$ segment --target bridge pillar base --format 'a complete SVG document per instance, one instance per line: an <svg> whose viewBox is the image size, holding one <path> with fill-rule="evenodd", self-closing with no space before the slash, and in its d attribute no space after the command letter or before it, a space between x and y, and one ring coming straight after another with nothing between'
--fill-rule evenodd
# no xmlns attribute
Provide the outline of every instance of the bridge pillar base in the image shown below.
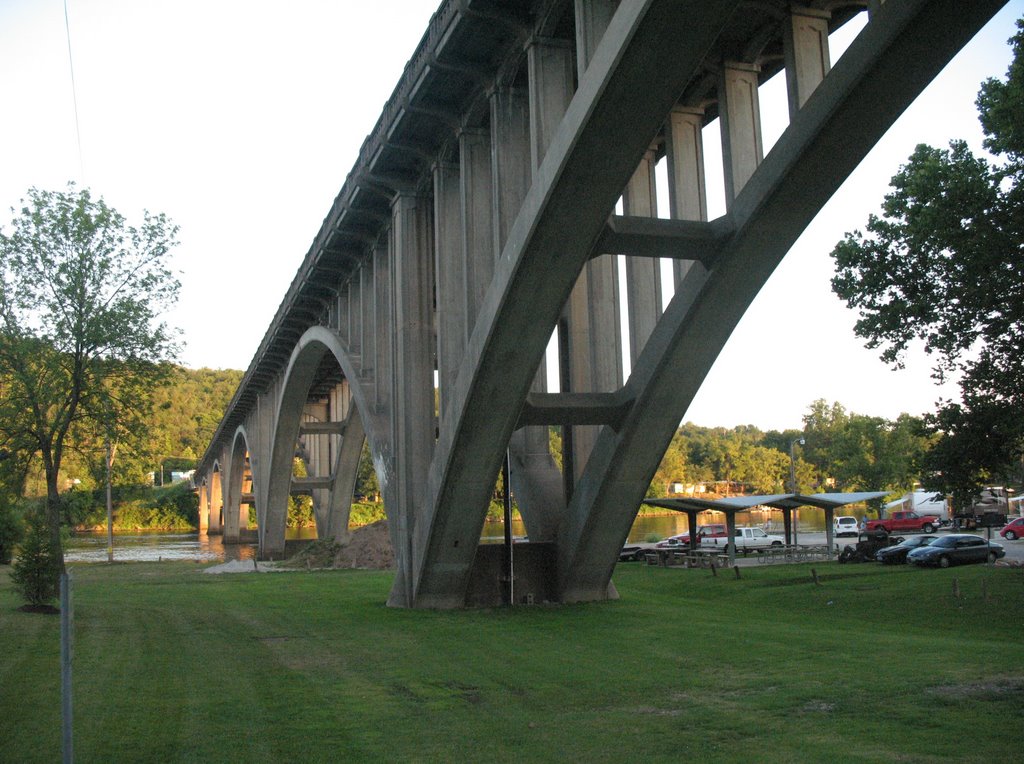
<svg viewBox="0 0 1024 764"><path fill-rule="evenodd" d="M512 589L513 605L538 604L557 601L557 578L556 547L554 543L528 542L513 544L513 574ZM494 607L506 604L504 598L508 582L505 566L505 547L501 544L483 544L478 547L469 579L465 602L465 607Z"/></svg>

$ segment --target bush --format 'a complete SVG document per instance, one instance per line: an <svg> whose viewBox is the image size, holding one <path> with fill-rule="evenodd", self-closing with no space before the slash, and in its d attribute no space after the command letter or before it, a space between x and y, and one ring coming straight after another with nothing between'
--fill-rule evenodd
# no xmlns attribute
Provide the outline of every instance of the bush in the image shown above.
<svg viewBox="0 0 1024 764"><path fill-rule="evenodd" d="M371 524L380 520L386 519L386 515L383 503L357 502L353 502L351 506L349 521L350 527L359 527Z"/></svg>
<svg viewBox="0 0 1024 764"><path fill-rule="evenodd" d="M122 505L116 512L115 526L119 530L191 530L195 525L187 518L182 516L173 505L157 506L152 506L140 501L134 501Z"/></svg>
<svg viewBox="0 0 1024 764"><path fill-rule="evenodd" d="M315 526L315 520L312 497L305 495L289 497L288 511L286 523L288 528L302 528Z"/></svg>
<svg viewBox="0 0 1024 764"><path fill-rule="evenodd" d="M28 530L13 566L11 577L16 588L28 604L34 606L46 605L58 596L62 561L59 555L61 551L51 548L49 528L44 515L34 512L28 516Z"/></svg>
<svg viewBox="0 0 1024 764"><path fill-rule="evenodd" d="M198 526L198 497L187 481L181 481L170 486L156 489L157 493L156 508L166 513L173 514L183 519L193 527Z"/></svg>
<svg viewBox="0 0 1024 764"><path fill-rule="evenodd" d="M14 548L24 535L24 530L19 516L15 511L8 497L0 492L0 564L5 565L10 564L13 554Z"/></svg>
<svg viewBox="0 0 1024 764"><path fill-rule="evenodd" d="M105 523L105 493L101 490L91 491L75 489L65 492L62 496L62 507L64 522L70 526L92 526Z"/></svg>

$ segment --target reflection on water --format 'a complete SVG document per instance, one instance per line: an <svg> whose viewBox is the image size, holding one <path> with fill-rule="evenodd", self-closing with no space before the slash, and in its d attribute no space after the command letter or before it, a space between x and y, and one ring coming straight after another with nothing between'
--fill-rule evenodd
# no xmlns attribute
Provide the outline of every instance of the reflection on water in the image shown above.
<svg viewBox="0 0 1024 764"><path fill-rule="evenodd" d="M209 535L197 532L133 531L114 534L114 560L124 562L175 560L210 562L254 559L257 555L256 530L251 530L252 539L236 544L225 544L221 535ZM108 562L107 532L79 532L70 538L65 550L65 562ZM317 539L316 528L291 528L286 531L286 540L299 539Z"/></svg>
<svg viewBox="0 0 1024 764"><path fill-rule="evenodd" d="M113 540L114 561L126 562L178 560L207 562L252 559L256 553L255 544L224 544L220 535L210 536L193 532L135 531L115 534ZM105 532L94 533L77 533L69 539L65 552L65 562L108 562L107 536Z"/></svg>
<svg viewBox="0 0 1024 764"><path fill-rule="evenodd" d="M114 560L124 562L179 560L208 562L253 559L256 555L256 543L224 544L221 536L189 532L138 531L114 534ZM657 516L641 515L636 518L628 537L629 542L663 539L689 530L685 513L674 513ZM66 548L65 557L66 562L106 562L108 558L106 532L78 533L71 537ZM737 513L737 525L762 527L769 532L782 533L782 512L756 509ZM805 508L799 511L799 532L824 531L824 510ZM504 543L503 522L486 522L480 538L483 543ZM316 528L288 529L286 539L316 539ZM709 511L699 514L698 524L725 523L724 513ZM525 525L519 520L514 520L512 530L514 537L527 537Z"/></svg>

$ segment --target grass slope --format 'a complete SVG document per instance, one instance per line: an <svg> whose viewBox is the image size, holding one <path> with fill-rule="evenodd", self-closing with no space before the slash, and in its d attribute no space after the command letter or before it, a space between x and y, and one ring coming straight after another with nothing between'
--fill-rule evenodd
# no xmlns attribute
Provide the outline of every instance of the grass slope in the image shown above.
<svg viewBox="0 0 1024 764"><path fill-rule="evenodd" d="M403 761L682 761L1007 761L1020 751L1013 723L1024 707L1024 672L1018 661L1024 612L1024 572L978 565L948 571L817 564L822 585L812 584L809 565L744 568L742 581L727 574L621 565L615 577L622 599L611 603L455 612L412 612L384 608L391 574L359 571L206 576L195 563L76 566L75 571L75 754L82 762ZM0 572L0 761L51 762L60 759L59 618L23 613L6 575ZM958 579L961 598L952 597L952 579Z"/></svg>

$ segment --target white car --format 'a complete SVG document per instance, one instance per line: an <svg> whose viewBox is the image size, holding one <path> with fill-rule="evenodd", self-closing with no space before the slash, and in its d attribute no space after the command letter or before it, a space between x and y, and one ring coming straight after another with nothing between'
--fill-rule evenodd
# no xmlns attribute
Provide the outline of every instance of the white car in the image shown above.
<svg viewBox="0 0 1024 764"><path fill-rule="evenodd" d="M857 536L859 532L859 523L856 517L852 516L839 516L834 518L833 525L834 531L834 535L838 537L848 535Z"/></svg>

